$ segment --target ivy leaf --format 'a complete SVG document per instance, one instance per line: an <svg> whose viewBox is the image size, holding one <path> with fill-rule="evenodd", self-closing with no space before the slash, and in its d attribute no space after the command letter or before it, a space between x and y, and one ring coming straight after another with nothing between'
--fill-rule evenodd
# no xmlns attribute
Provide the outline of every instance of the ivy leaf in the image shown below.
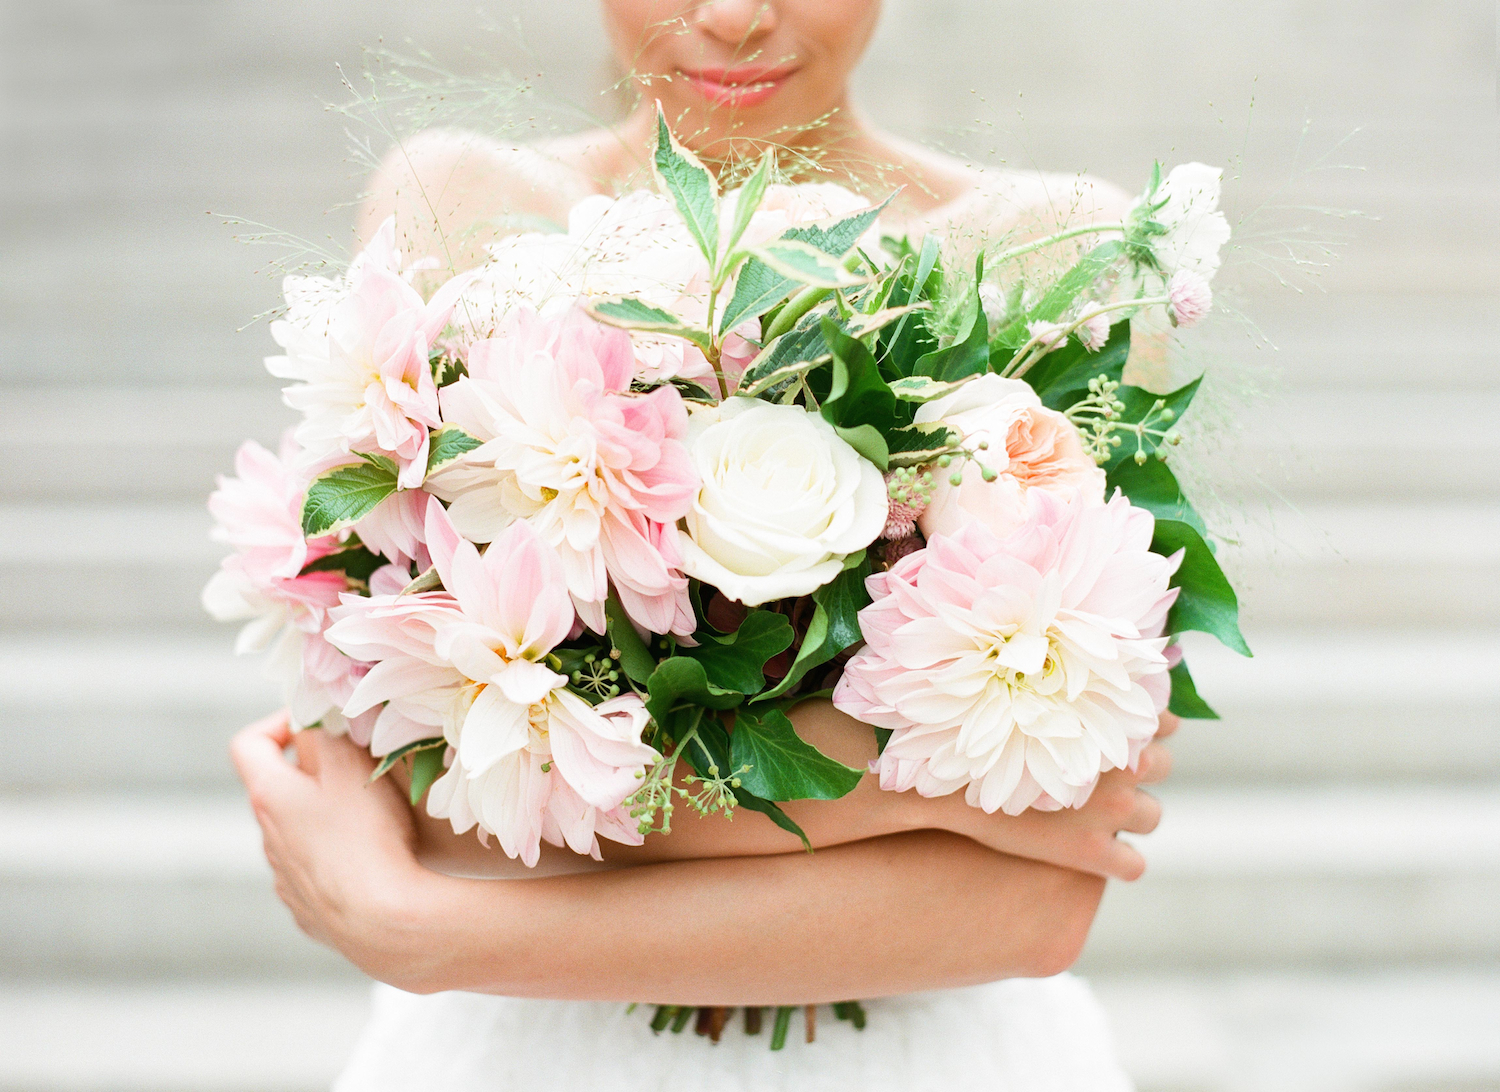
<svg viewBox="0 0 1500 1092"><path fill-rule="evenodd" d="M1108 341L1096 352L1088 352L1076 339L1070 337L1066 345L1044 356L1028 369L1021 378L1029 384L1048 408L1063 412L1088 395L1088 382L1100 376L1116 382L1120 381L1130 349L1130 323L1123 322L1113 325ZM992 357L993 363L1001 367L1011 359L1007 351L1004 361Z"/></svg>
<svg viewBox="0 0 1500 1092"><path fill-rule="evenodd" d="M1171 668L1169 673L1171 688L1168 710L1178 716L1190 719L1220 719L1218 714L1200 697L1185 661L1180 661L1177 665Z"/></svg>
<svg viewBox="0 0 1500 1092"><path fill-rule="evenodd" d="M1202 381L1202 377L1165 395L1158 395L1135 386L1120 386L1114 394L1126 406L1117 419L1123 424L1135 424L1154 416L1152 427L1165 431L1182 418ZM1130 434L1124 434L1122 443L1105 465L1107 471L1135 458L1137 451L1146 456L1154 455L1161 447L1159 438L1144 433L1137 444ZM1172 413L1170 421L1164 420L1155 406L1158 401L1164 403L1163 409Z"/></svg>
<svg viewBox="0 0 1500 1092"><path fill-rule="evenodd" d="M872 426L876 434L892 426L897 399L882 376L871 352L863 342L845 334L830 316L822 320L823 337L832 354L832 383L821 405L821 416L831 424L841 429L852 429L858 426ZM880 437L880 447L884 453L884 440ZM880 465L886 461L882 458L875 462Z"/></svg>
<svg viewBox="0 0 1500 1092"><path fill-rule="evenodd" d="M445 425L431 433L427 466L427 473L431 473L439 467L480 446L482 442L455 425Z"/></svg>
<svg viewBox="0 0 1500 1092"><path fill-rule="evenodd" d="M606 630L613 648L620 653L619 662L627 677L637 684L645 685L658 665L644 641L630 621L616 595L612 591L605 604Z"/></svg>
<svg viewBox="0 0 1500 1092"><path fill-rule="evenodd" d="M688 229L712 268L716 265L718 242L718 185L712 173L690 152L673 138L660 103L657 103L657 136L653 159L654 171L661 185L674 202Z"/></svg>
<svg viewBox="0 0 1500 1092"><path fill-rule="evenodd" d="M1149 510L1158 519L1179 521L1188 524L1201 536L1206 536L1207 530L1201 517L1183 494L1173 472L1163 460L1152 459L1138 466L1133 459L1127 459L1112 468L1107 475L1106 495L1111 495L1117 489L1121 490L1133 505Z"/></svg>
<svg viewBox="0 0 1500 1092"><path fill-rule="evenodd" d="M776 698L788 692L801 681L808 671L825 663L862 638L857 615L871 601L864 584L872 568L864 551L847 559L845 569L831 581L813 592L815 611L787 675L775 687L751 700L756 703Z"/></svg>
<svg viewBox="0 0 1500 1092"><path fill-rule="evenodd" d="M707 681L716 686L749 695L759 692L765 685L763 666L772 657L787 649L793 643L794 635L790 622L785 616L770 610L754 610L748 614L734 633L724 636L701 630L695 636L701 641L697 647L684 647L680 653L695 660L704 667Z"/></svg>
<svg viewBox="0 0 1500 1092"><path fill-rule="evenodd" d="M1180 549L1186 551L1181 564L1171 580L1171 586L1180 588L1180 593L1168 616L1166 629L1169 634L1192 630L1210 633L1228 647L1246 657L1252 654L1239 629L1237 597L1206 542L1194 528L1186 522L1157 519L1151 549L1158 554L1168 557Z"/></svg>
<svg viewBox="0 0 1500 1092"><path fill-rule="evenodd" d="M310 538L322 536L351 525L374 509L378 504L397 489L397 468L395 462L383 456L360 454L362 462L338 467L321 475L311 483L304 500L301 517L303 534Z"/></svg>
<svg viewBox="0 0 1500 1092"><path fill-rule="evenodd" d="M758 796L741 787L735 790L736 806L764 814L779 827L798 837L807 851L811 853L813 848L809 839L800 826L793 820L775 803Z"/></svg>
<svg viewBox="0 0 1500 1092"><path fill-rule="evenodd" d="M633 297L607 297L591 302L587 308L589 314L603 323L621 328L657 332L683 338L706 350L712 342L708 331L689 326L678 316Z"/></svg>
<svg viewBox="0 0 1500 1092"><path fill-rule="evenodd" d="M730 776L730 771L739 768L733 764L729 735L718 721L705 718L700 724L697 739L684 751L684 757L699 777L711 777L711 767L717 768L721 776ZM801 828L776 804L755 794L742 786L733 790L737 808L745 808L765 815L779 827L797 836L808 851L812 851L811 843Z"/></svg>
<svg viewBox="0 0 1500 1092"><path fill-rule="evenodd" d="M826 756L797 736L792 722L781 709L760 707L753 712L748 708L738 710L731 739L731 768L737 770L748 765L750 769L738 775L742 785L754 795L777 801L804 799L830 800L845 796L856 787L866 771L846 766Z"/></svg>
<svg viewBox="0 0 1500 1092"><path fill-rule="evenodd" d="M444 748L421 749L413 755L410 784L410 801L413 806L417 806L428 789L444 773Z"/></svg>
<svg viewBox="0 0 1500 1092"><path fill-rule="evenodd" d="M648 695L644 703L657 725L674 734L679 721L677 714L691 711L697 706L718 710L733 708L743 700L743 694L709 683L704 666L694 659L679 654L660 662L647 680Z"/></svg>

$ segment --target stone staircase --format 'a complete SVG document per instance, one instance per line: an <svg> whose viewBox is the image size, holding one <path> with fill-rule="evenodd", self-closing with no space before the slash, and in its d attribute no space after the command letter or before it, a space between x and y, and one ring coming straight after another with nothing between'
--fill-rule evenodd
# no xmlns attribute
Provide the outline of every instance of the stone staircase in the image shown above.
<svg viewBox="0 0 1500 1092"><path fill-rule="evenodd" d="M1224 555L1243 589L1252 662L1192 640L1193 672L1224 720L1183 729L1161 829L1143 843L1151 868L1141 883L1112 886L1080 967L1098 983L1132 1072L1153 1092L1473 1092L1500 1081L1500 531L1500 379L1492 333L1499 325L1494 144L1458 135L1494 122L1479 58L1460 32L1487 18L1477 3L1436 3L1415 37L1397 0L1363 4L1357 25L1337 2L1275 5L1256 16L1141 0L1102 7L1078 1L1023 12L1040 37L1087 33L1147 49L1141 18L1179 18L1182 88L1237 103L1258 71L1268 131L1294 134L1301 107L1328 108L1334 126L1381 118L1369 174L1308 175L1290 199L1252 177L1239 184L1244 203L1367 204L1385 218L1365 225L1321 295L1274 292L1247 276L1244 305L1279 348L1280 390L1199 444L1222 494L1204 506L1239 544ZM244 436L271 443L290 418L256 360L271 347L262 326L231 332L276 299L274 281L251 276L264 254L231 245L203 208L241 209L314 238L346 231L347 212L319 218L354 189L336 120L317 111L316 96L337 97L327 64L384 33L442 50L460 39L465 12L384 1L283 7L253 17L240 5L0 0L0 81L23 109L0 118L0 672L0 1092L302 1091L325 1087L363 1018L363 980L299 934L271 893L255 830L226 760L228 735L276 701L254 663L233 658L230 633L202 616L196 595L217 561L202 500ZM1142 152L1184 143L1179 158L1226 159L1224 133L1127 75L1112 113L1083 116L1080 104L1108 104L1116 85L1053 49L1073 82L1063 89L1038 54L991 74L977 54L938 70L927 64L960 17L976 29L959 45L1000 40L1022 10L956 1L892 4L868 70L905 72L900 81L864 80L871 111L910 132L988 153L999 137L954 133L936 119L1001 110L969 99L974 83L996 104L1028 88L1025 152L1049 163L1077 163L1124 181L1141 174ZM566 85L602 50L589 14L528 10L541 68ZM1211 347L1223 377L1266 375L1265 353L1226 323ZM1299 70L1325 74L1305 88L1279 69L1282 40L1298 40Z"/></svg>

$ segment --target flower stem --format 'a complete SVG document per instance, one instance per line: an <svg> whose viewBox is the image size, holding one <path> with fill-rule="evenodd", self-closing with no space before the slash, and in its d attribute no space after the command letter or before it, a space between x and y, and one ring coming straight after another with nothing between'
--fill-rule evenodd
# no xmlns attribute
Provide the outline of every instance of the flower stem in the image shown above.
<svg viewBox="0 0 1500 1092"><path fill-rule="evenodd" d="M1099 314L1160 304L1164 305L1170 302L1168 296L1138 298L1092 308L1070 325L1045 339L1055 345L1061 345L1073 332ZM1034 336L1017 351L1000 374L1010 378L1021 378L1046 352L1035 351L1042 347L1044 339L1040 336Z"/></svg>
<svg viewBox="0 0 1500 1092"><path fill-rule="evenodd" d="M1065 230L1043 238L1002 251L986 264L994 265L1020 257L1059 242L1084 235L1111 232L1124 232L1127 226L1122 222L1094 224Z"/></svg>
<svg viewBox="0 0 1500 1092"><path fill-rule="evenodd" d="M767 330L764 339L766 343L787 332L809 311L819 302L831 293L831 289L809 286L799 292L788 301Z"/></svg>

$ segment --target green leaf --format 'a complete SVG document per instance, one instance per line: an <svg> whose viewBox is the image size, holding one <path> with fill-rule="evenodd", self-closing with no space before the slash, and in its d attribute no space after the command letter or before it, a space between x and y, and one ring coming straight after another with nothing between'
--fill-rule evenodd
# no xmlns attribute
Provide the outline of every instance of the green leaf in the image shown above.
<svg viewBox="0 0 1500 1092"><path fill-rule="evenodd" d="M1116 382L1120 381L1130 349L1130 323L1116 323L1105 345L1096 352L1090 353L1074 338L1070 338L1066 345L1042 357L1021 376L1033 389L1048 408L1063 412L1088 395L1088 382L1100 376ZM992 366L1002 367L1011 360L1008 349L1001 360L992 354Z"/></svg>
<svg viewBox="0 0 1500 1092"><path fill-rule="evenodd" d="M759 317L786 298L798 288L798 282L782 275L755 258L748 258L740 268L732 296L721 318L719 329L722 334L747 319Z"/></svg>
<svg viewBox="0 0 1500 1092"><path fill-rule="evenodd" d="M779 336L762 350L747 368L740 384L740 394L754 396L769 390L785 380L812 369L830 358L831 352L823 336L821 322L828 313L827 309L815 309L803 317L794 328Z"/></svg>
<svg viewBox="0 0 1500 1092"><path fill-rule="evenodd" d="M736 806L764 814L776 825L799 838L808 852L812 852L813 848L809 839L800 826L793 820L775 803L754 794L743 788L735 789Z"/></svg>
<svg viewBox="0 0 1500 1092"><path fill-rule="evenodd" d="M894 193L880 204L840 218L795 226L782 233L781 239L802 242L837 258L843 258L849 253L894 197Z"/></svg>
<svg viewBox="0 0 1500 1092"><path fill-rule="evenodd" d="M757 707L755 711L745 707L737 712L731 740L732 768L737 770L747 765L751 768L739 775L743 786L757 796L776 801L800 799L838 799L856 788L866 771L846 766L826 756L798 737L791 721L781 709Z"/></svg>
<svg viewBox="0 0 1500 1092"><path fill-rule="evenodd" d="M343 572L348 579L366 583L376 570L387 564L387 559L356 542L347 548L336 551L307 564L299 572L299 576L314 572Z"/></svg>
<svg viewBox="0 0 1500 1092"><path fill-rule="evenodd" d="M769 610L755 610L748 614L734 633L720 637L708 630L700 630L695 636L701 643L696 647L683 647L680 653L699 662L705 669L707 681L716 686L749 695L759 692L765 684L762 668L769 659L790 647L795 637L791 625L785 616Z"/></svg>
<svg viewBox="0 0 1500 1092"><path fill-rule="evenodd" d="M620 653L620 664L627 677L639 685L645 685L658 665L644 641L629 620L617 596L612 591L606 600L605 609L607 634L614 649Z"/></svg>
<svg viewBox="0 0 1500 1092"><path fill-rule="evenodd" d="M418 740L397 749L382 757L376 768L370 776L370 781L375 781L385 774L400 760L417 752L446 747L446 740L439 736Z"/></svg>
<svg viewBox="0 0 1500 1092"><path fill-rule="evenodd" d="M1089 251L1030 309L1010 323L996 335L995 340L1006 352L1006 359L1030 338L1027 327L1033 321L1055 322L1073 305L1080 295L1088 291L1125 252L1125 244L1119 240L1111 240Z"/></svg>
<svg viewBox="0 0 1500 1092"><path fill-rule="evenodd" d="M1168 614L1167 633L1195 630L1211 634L1228 647L1245 656L1253 655L1239 630L1237 597L1206 542L1192 526L1182 521L1157 519L1151 550L1168 557L1180 549L1186 551L1181 564L1171 580L1171 586L1180 588L1179 596Z"/></svg>
<svg viewBox="0 0 1500 1092"><path fill-rule="evenodd" d="M706 350L712 342L708 331L689 326L678 316L633 297L607 297L595 300L587 306L588 312L599 321L622 328L656 332L681 337Z"/></svg>
<svg viewBox="0 0 1500 1092"><path fill-rule="evenodd" d="M360 454L362 462L338 467L319 476L309 486L302 508L302 531L307 538L318 537L349 526L367 514L397 489L397 468L394 462L384 456Z"/></svg>
<svg viewBox="0 0 1500 1092"><path fill-rule="evenodd" d="M429 788L444 772L443 758L445 753L443 748L433 748L419 751L413 755L410 786L410 801L413 806L417 806Z"/></svg>
<svg viewBox="0 0 1500 1092"><path fill-rule="evenodd" d="M845 269L840 260L807 243L784 238L780 238L749 249L745 252L782 277L798 284L829 289L850 287L866 283L867 279Z"/></svg>
<svg viewBox="0 0 1500 1092"><path fill-rule="evenodd" d="M732 250L744 233L763 198L770 176L775 157L773 151L768 150L762 157L755 170L738 190L735 207L735 215L729 235L724 244L727 250Z"/></svg>
<svg viewBox="0 0 1500 1092"><path fill-rule="evenodd" d="M884 435L875 426L868 424L861 424L853 427L834 426L835 433L860 455L884 472L889 469L889 453Z"/></svg>
<svg viewBox="0 0 1500 1092"><path fill-rule="evenodd" d="M892 426L896 402L894 395L882 376L873 356L864 343L845 334L832 317L824 317L822 325L823 336L832 353L832 383L820 409L822 417L842 431L871 425L879 446L880 459L861 452L884 469L885 443L880 433ZM851 441L859 451L861 445Z"/></svg>
<svg viewBox="0 0 1500 1092"><path fill-rule="evenodd" d="M721 776L728 776L736 767L733 763L729 735L717 720L705 717L700 721L697 739L684 752L684 757L699 777L710 777L710 767L717 767ZM737 808L743 808L763 814L779 827L797 836L808 851L812 852L812 846L804 831L775 803L758 796L742 786L733 790Z"/></svg>
<svg viewBox="0 0 1500 1092"><path fill-rule="evenodd" d="M1158 395L1135 386L1122 386L1114 393L1126 406L1117 419L1124 424L1135 424L1155 415L1151 427L1161 431L1171 428L1182 418L1202 381L1201 377L1167 395ZM1138 450L1148 457L1160 449L1159 438L1143 433L1138 444L1130 434L1122 434L1123 440L1113 456L1105 465L1107 471L1113 469L1125 461L1133 460ZM1170 421L1164 420L1154 407L1158 401L1164 402L1164 409L1172 413Z"/></svg>
<svg viewBox="0 0 1500 1092"><path fill-rule="evenodd" d="M658 725L674 734L680 720L674 715L680 712L691 713L696 705L718 710L733 708L743 700L743 694L710 684L702 664L691 658L679 655L660 662L647 681L646 707Z"/></svg>
<svg viewBox="0 0 1500 1092"><path fill-rule="evenodd" d="M712 268L716 265L718 241L718 186L713 174L690 152L676 141L672 135L659 102L657 108L657 136L653 159L654 172L663 188L673 200L689 231Z"/></svg>
<svg viewBox="0 0 1500 1092"><path fill-rule="evenodd" d="M1108 472L1106 494L1111 495L1117 489L1121 490L1133 505L1146 509L1159 519L1180 521L1188 524L1201 536L1206 536L1207 530L1203 520L1183 494L1172 470L1160 459L1151 459L1139 466L1131 459L1126 459Z"/></svg>
<svg viewBox="0 0 1500 1092"><path fill-rule="evenodd" d="M1219 719L1219 715L1200 697L1185 661L1181 661L1169 671L1171 688L1168 711L1180 717L1192 719Z"/></svg>
<svg viewBox="0 0 1500 1092"><path fill-rule="evenodd" d="M431 433L427 466L427 473L431 473L439 467L480 446L483 442L454 425L445 425Z"/></svg>
<svg viewBox="0 0 1500 1092"><path fill-rule="evenodd" d="M924 375L915 375L895 380L888 385L895 398L901 401L915 403L924 403L938 399L952 393L976 377L977 373L953 381L943 382Z"/></svg>
<svg viewBox="0 0 1500 1092"><path fill-rule="evenodd" d="M987 321L978 297L976 284L965 299L955 340L946 347L926 353L915 362L914 374L950 382L989 370L990 354Z"/></svg>
<svg viewBox="0 0 1500 1092"><path fill-rule="evenodd" d="M862 638L857 615L871 601L864 584L872 568L864 551L846 559L845 568L839 575L813 593L815 608L813 616L788 673L776 687L752 699L756 703L780 697L797 685L810 670L825 663Z"/></svg>

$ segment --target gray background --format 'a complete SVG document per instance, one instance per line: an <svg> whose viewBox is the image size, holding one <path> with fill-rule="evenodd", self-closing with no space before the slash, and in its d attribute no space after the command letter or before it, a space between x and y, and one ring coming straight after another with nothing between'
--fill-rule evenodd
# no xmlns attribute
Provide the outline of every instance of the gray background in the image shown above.
<svg viewBox="0 0 1500 1092"><path fill-rule="evenodd" d="M1252 662L1195 644L1194 671L1225 720L1186 728L1144 881L1112 887L1082 963L1112 1010L1124 1055L1146 1090L1401 1092L1500 1088L1500 730L1500 558L1496 167L1493 5L1469 1L1309 0L1259 3L895 1L858 78L861 102L880 123L988 162L1096 172L1135 189L1154 157L1228 164L1228 206L1241 242L1216 288L1265 332L1226 317L1200 341L1221 409L1252 388L1266 393L1231 426L1200 436L1201 457L1220 474L1219 528L1240 543L1225 554L1243 587ZM258 359L272 348L262 323L234 332L278 299L268 249L240 245L212 208L344 248L363 169L348 153L335 61L358 74L364 45L416 46L472 76L501 61L595 113L611 69L591 3L491 4L489 24L520 16L526 37L482 31L471 6L449 2L0 1L0 942L0 1089L310 1089L324 1086L358 1027L365 996L358 977L299 936L273 896L223 750L229 732L272 701L254 666L229 657L230 634L201 618L195 596L217 559L201 502L242 436L272 440L288 417ZM1290 252L1328 268L1267 260Z"/></svg>

